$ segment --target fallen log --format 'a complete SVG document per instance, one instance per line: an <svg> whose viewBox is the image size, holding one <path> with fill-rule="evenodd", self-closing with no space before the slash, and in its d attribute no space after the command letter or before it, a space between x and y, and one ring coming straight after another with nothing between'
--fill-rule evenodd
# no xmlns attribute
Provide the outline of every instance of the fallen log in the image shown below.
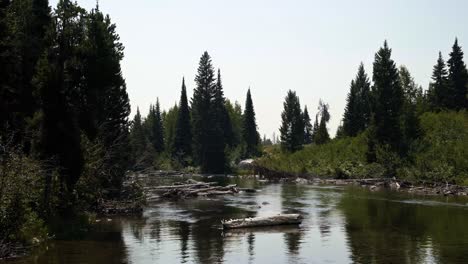
<svg viewBox="0 0 468 264"><path fill-rule="evenodd" d="M279 215L264 217L247 218L241 219L232 219L227 221L223 220L222 223L223 229L247 228L250 227L274 226L279 225L293 225L293 224L297 225L301 223L302 219L301 215L297 214L277 214Z"/></svg>
<svg viewBox="0 0 468 264"><path fill-rule="evenodd" d="M165 186L150 187L146 189L156 190L160 190L177 189L197 188L200 188L208 186L216 185L218 183L214 182L208 182L206 183L202 182L198 182L200 183L188 184L184 184Z"/></svg>

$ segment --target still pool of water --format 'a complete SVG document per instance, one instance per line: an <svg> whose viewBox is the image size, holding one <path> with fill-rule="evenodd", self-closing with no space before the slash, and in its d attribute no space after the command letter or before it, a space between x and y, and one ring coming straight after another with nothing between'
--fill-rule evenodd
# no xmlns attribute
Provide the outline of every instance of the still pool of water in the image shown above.
<svg viewBox="0 0 468 264"><path fill-rule="evenodd" d="M223 184L236 183L242 187L254 187L262 190L256 193L241 193L237 195L212 198L202 198L174 201L150 201L141 217L121 217L108 219L104 218L83 235L58 239L33 252L31 256L5 263L140 263L261 263L464 263L468 263L468 200L440 197L424 197L392 192L370 192L357 187L320 186L287 184L262 184L253 179L225 178L219 179ZM270 215L279 213L300 213L305 217L300 227L290 226L223 231L220 224L221 219ZM171 179L164 179L166 184Z"/></svg>

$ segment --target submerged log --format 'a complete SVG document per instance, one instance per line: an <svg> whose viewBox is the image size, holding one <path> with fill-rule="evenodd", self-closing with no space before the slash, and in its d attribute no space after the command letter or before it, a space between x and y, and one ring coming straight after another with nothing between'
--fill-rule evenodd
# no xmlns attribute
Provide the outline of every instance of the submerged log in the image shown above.
<svg viewBox="0 0 468 264"><path fill-rule="evenodd" d="M247 218L241 219L233 219L225 221L223 219L222 224L223 228L226 229L244 228L253 227L271 226L282 225L293 225L293 224L297 225L301 223L302 219L301 215L297 214L279 214L279 215L264 217Z"/></svg>

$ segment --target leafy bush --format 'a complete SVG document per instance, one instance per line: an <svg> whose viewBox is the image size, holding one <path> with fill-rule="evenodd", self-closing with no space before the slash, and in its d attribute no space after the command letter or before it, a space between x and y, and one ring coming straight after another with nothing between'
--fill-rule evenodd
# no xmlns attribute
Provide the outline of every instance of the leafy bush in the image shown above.
<svg viewBox="0 0 468 264"><path fill-rule="evenodd" d="M2 145L0 155L0 241L20 241L28 244L34 240L45 238L47 233L43 222L38 215L45 210L45 205L40 202L44 201L44 176L43 167L41 163L24 155L20 150L10 147Z"/></svg>
<svg viewBox="0 0 468 264"><path fill-rule="evenodd" d="M368 164L366 160L367 144L367 131L355 137L335 139L325 145L306 145L303 150L292 153L282 152L277 145L265 148L264 156L255 162L259 165L274 171L300 175L310 175L323 177L346 178L389 177L396 176L400 178L454 182L460 184L468 184L468 112L457 112L425 113L420 118L422 132L420 137L411 144L408 157L403 159L383 145L376 148L377 163Z"/></svg>

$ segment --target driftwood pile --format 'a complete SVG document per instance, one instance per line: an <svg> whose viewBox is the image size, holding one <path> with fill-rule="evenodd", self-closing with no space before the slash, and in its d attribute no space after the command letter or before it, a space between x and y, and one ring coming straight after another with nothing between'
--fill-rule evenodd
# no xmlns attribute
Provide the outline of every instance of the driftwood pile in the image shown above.
<svg viewBox="0 0 468 264"><path fill-rule="evenodd" d="M222 223L223 229L249 228L252 227L277 226L278 225L297 225L301 223L302 219L301 215L297 214L279 214L274 216L260 217L239 219L223 220Z"/></svg>
<svg viewBox="0 0 468 264"><path fill-rule="evenodd" d="M185 198L201 196L213 196L220 195L237 194L240 190L236 185L220 186L215 182L198 182L190 179L183 183L175 183L169 186L163 186L151 187L151 191L160 193L160 197L165 198Z"/></svg>

